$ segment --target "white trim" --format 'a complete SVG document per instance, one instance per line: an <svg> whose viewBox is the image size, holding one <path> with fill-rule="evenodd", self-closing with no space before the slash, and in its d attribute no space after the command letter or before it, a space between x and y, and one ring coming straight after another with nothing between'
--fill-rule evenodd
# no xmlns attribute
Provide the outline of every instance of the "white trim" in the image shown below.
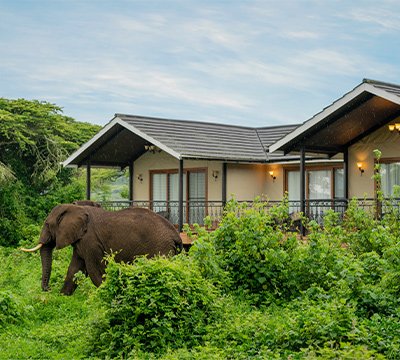
<svg viewBox="0 0 400 360"><path fill-rule="evenodd" d="M179 160L182 158L182 155L170 148L166 146L157 140L146 134L135 127L127 123L123 120L118 117L116 117L118 124L119 124L137 135L148 141L162 150Z"/></svg>
<svg viewBox="0 0 400 360"><path fill-rule="evenodd" d="M269 146L269 152L272 153L278 150L283 146L297 137L321 121L358 96L363 92L368 91L367 85L372 86L363 82L357 87L353 90L342 97L326 108L298 127L293 131L284 137L273 144Z"/></svg>
<svg viewBox="0 0 400 360"><path fill-rule="evenodd" d="M371 84L372 85L369 84L371 87L370 91L369 89L368 91L373 94L380 97L399 105L400 105L400 97L397 95L393 94L390 92L383 89L378 88L375 86Z"/></svg>
<svg viewBox="0 0 400 360"><path fill-rule="evenodd" d="M76 165L70 163L73 161L86 150L92 146L92 145L109 131L116 125L120 125L135 134L139 136L153 144L162 150L168 153L172 156L178 159L181 159L181 154L180 154L139 130L132 125L128 124L117 116L116 116L105 126L92 138L78 149L65 160L60 164L64 167L76 167Z"/></svg>

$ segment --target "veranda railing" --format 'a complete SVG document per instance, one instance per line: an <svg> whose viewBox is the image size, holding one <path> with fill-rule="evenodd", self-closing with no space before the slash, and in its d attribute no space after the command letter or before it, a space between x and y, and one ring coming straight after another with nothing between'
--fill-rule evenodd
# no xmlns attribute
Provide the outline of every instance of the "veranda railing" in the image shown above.
<svg viewBox="0 0 400 360"><path fill-rule="evenodd" d="M184 202L183 211L183 221L190 224L197 223L202 225L204 217L209 216L214 224L217 224L222 217L224 207L222 201L214 201L195 200ZM133 206L149 208L165 217L173 223L177 225L179 218L178 210L179 206L178 201L107 201L101 203L105 209L112 210L118 210ZM343 216L348 206L350 199L313 199L305 201L305 215L309 220L313 220L322 225L324 220L324 216L329 208ZM378 217L383 216L390 211L396 210L400 213L400 198L390 198L379 202L375 199L367 199L357 200L357 205L364 210ZM299 213L301 207L300 201L288 201L288 216ZM268 207L279 205L281 201L268 201L266 205ZM249 207L253 205L253 201L246 201Z"/></svg>

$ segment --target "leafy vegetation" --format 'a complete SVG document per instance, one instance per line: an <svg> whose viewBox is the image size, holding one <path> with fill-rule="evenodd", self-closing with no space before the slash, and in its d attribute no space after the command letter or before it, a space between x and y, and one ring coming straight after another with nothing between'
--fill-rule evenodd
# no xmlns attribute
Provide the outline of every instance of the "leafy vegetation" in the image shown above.
<svg viewBox="0 0 400 360"><path fill-rule="evenodd" d="M69 203L75 200L83 199L85 195L85 175L79 170L61 168L60 164L70 154L87 141L99 130L99 126L87 123L78 122L69 117L62 114L62 110L58 106L45 102L23 100L11 100L0 98L0 245L9 246L36 242L39 229L44 219L53 207L60 203ZM92 176L92 189L98 200L106 200L111 196L112 188L109 182L120 176L120 172L115 170L94 169ZM127 193L126 187L123 192Z"/></svg>
<svg viewBox="0 0 400 360"><path fill-rule="evenodd" d="M72 176L74 172L70 169L62 169L60 163L83 143L87 141L99 130L99 126L78 122L62 114L61 107L45 102L23 100L11 100L0 98L0 241L0 245L17 245L21 242L28 242L32 241L24 229L32 224L41 224L47 213L59 202L69 202L78 198L83 198L84 192L83 182Z"/></svg>
<svg viewBox="0 0 400 360"><path fill-rule="evenodd" d="M67 358L194 359L394 359L400 358L400 268L399 231L390 216L379 220L351 204L341 225L335 213L328 213L324 229L313 223L309 224L310 233L306 241L287 231L276 215L285 213L287 204L271 209L259 201L249 208L232 200L218 229L211 233L197 226L197 240L188 253L172 258L138 259L131 265L115 263L110 257L106 280L98 290L83 276L78 277L81 284L72 298L59 295L71 251L66 249L56 252L51 282L56 285L48 294L40 291L40 260L38 255L25 254L11 248L0 248L0 306L4 309L0 327L0 358Z"/></svg>

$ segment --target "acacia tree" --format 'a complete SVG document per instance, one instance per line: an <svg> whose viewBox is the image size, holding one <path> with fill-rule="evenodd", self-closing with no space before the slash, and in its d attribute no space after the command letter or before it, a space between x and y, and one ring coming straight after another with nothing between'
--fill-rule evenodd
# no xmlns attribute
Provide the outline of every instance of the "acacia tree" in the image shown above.
<svg viewBox="0 0 400 360"><path fill-rule="evenodd" d="M21 232L26 224L40 221L54 204L60 201L67 201L71 198L76 197L83 191L81 183L74 181L73 171L69 169L62 169L60 164L66 157L94 135L101 128L93 124L78 122L71 118L62 114L62 109L56 105L35 100L31 101L23 99L13 100L0 98L0 244L16 244L21 238Z"/></svg>

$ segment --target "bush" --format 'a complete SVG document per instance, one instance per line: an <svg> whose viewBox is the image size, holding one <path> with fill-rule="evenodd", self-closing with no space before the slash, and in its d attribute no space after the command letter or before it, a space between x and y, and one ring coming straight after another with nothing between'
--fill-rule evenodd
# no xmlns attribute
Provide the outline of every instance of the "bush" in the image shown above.
<svg viewBox="0 0 400 360"><path fill-rule="evenodd" d="M297 239L296 234L282 232L280 225L275 220L275 214L279 214L281 208L285 209L285 204L268 209L257 203L252 208L241 208L239 217L235 204L231 203L219 227L207 241L207 237L199 237L200 247L205 248L204 242L212 242L215 249L215 257L211 256L212 250L208 251L209 257L205 263L212 264L216 269L215 262L219 263L219 268L226 270L231 278L233 287L247 294L252 298L254 303L259 305L271 303L277 300L289 301L298 297L309 288L316 286L328 291L336 286L339 281L345 281L350 288L357 289L359 279L363 274L363 269L348 250L342 247L342 242L335 237L338 231L333 224L324 231L320 230L319 226L309 226L312 230L306 243ZM199 250L195 248L196 255Z"/></svg>
<svg viewBox="0 0 400 360"><path fill-rule="evenodd" d="M234 200L227 204L227 211L218 228L213 234L213 240L217 255L220 259L221 267L229 273L232 279L233 287L253 295L256 303L260 302L264 296L269 293L276 294L281 286L280 280L276 275L282 271L290 259L289 255L296 241L294 235L285 240L276 220L267 209L265 203L256 203L248 209L247 204L238 205Z"/></svg>
<svg viewBox="0 0 400 360"><path fill-rule="evenodd" d="M0 291L0 328L5 327L6 325L15 323L19 321L21 314L19 308L21 307L17 303L14 297L10 292L6 291Z"/></svg>
<svg viewBox="0 0 400 360"><path fill-rule="evenodd" d="M133 351L144 351L156 353L163 353L169 348L193 347L202 343L203 337L207 332L207 327L218 317L219 311L217 293L213 285L204 279L195 265L191 260L183 255L172 259L160 258L150 259L142 258L136 259L132 265L124 264L118 264L111 260L107 268L107 275L106 280L99 290L98 298L106 309L105 318L99 330L95 333L92 344L95 351L110 357L124 357Z"/></svg>

